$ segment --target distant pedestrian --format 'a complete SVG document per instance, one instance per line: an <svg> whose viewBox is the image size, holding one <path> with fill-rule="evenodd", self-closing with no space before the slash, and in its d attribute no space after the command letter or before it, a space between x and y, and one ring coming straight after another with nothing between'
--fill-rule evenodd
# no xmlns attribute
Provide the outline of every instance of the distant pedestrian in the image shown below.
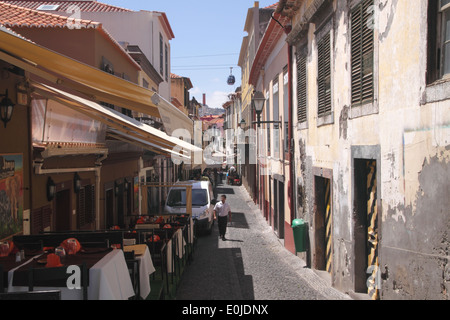
<svg viewBox="0 0 450 320"><path fill-rule="evenodd" d="M224 241L226 240L225 236L227 225L228 219L231 223L231 211L230 207L228 203L226 203L226 195L222 195L221 197L221 201L216 204L214 208L214 218L218 220L219 235L222 240Z"/></svg>

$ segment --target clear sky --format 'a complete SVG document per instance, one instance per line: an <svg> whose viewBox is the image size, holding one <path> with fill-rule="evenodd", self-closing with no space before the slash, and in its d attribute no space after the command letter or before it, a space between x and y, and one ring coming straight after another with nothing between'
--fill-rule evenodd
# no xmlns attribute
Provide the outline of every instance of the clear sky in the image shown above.
<svg viewBox="0 0 450 320"><path fill-rule="evenodd" d="M98 0L102 2L138 11L140 10L159 11L166 13L174 33L175 37L171 42L172 66L172 73L190 78L194 87L190 92L201 104L203 92L207 94L207 106L215 108L221 108L229 93L234 92L241 84L241 69L237 66L242 39L247 34L243 30L248 9L254 6L254 0L194 0L190 1L182 0L168 0L164 1L146 0ZM235 86L229 86L226 81L230 73L230 67L233 67L233 74L236 78ZM276 0L260 0L259 5L261 9L277 2Z"/></svg>

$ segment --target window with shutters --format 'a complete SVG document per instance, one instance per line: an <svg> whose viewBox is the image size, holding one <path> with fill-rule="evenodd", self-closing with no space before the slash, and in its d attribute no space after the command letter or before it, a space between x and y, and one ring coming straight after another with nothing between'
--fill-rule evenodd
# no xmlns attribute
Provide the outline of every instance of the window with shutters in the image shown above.
<svg viewBox="0 0 450 320"><path fill-rule="evenodd" d="M330 31L318 42L318 113L319 117L329 114L332 110L331 93L331 42Z"/></svg>
<svg viewBox="0 0 450 320"><path fill-rule="evenodd" d="M375 43L374 39L375 33L372 21L373 19L373 10L370 9L374 4L374 0L361 0L351 11L351 16L350 20L351 26L351 99L352 109L368 104L373 104L375 97L375 83L374 79L375 75L374 65L375 51ZM366 110L358 114L354 112L353 117L360 115L364 115L378 112L377 107L373 110Z"/></svg>
<svg viewBox="0 0 450 320"><path fill-rule="evenodd" d="M34 209L31 214L31 234L38 234L42 232L51 228L51 223L52 211L51 206L46 206L36 209Z"/></svg>
<svg viewBox="0 0 450 320"><path fill-rule="evenodd" d="M334 121L332 101L332 31L331 33L333 22L331 18L318 28L315 35L317 46L317 92L318 96L317 113L317 126L332 124Z"/></svg>
<svg viewBox="0 0 450 320"><path fill-rule="evenodd" d="M279 98L280 100L279 91L279 76L277 75L273 82L273 121L278 121L280 120L279 111ZM274 155L273 153L274 158L279 159L280 157L280 128L279 124L273 124L273 147Z"/></svg>
<svg viewBox="0 0 450 320"><path fill-rule="evenodd" d="M163 37L161 33L160 35L160 44L159 42L160 50L160 73L163 77L164 73L164 48Z"/></svg>
<svg viewBox="0 0 450 320"><path fill-rule="evenodd" d="M270 104L270 93L268 90L266 93L266 102L265 106L266 112L266 121L271 121L270 114L270 109L271 111ZM271 134L270 125L267 125L266 129L267 135L267 155L270 156L271 154Z"/></svg>
<svg viewBox="0 0 450 320"><path fill-rule="evenodd" d="M420 104L425 104L432 103L449 99L450 85L450 0L428 0L427 22L428 26L427 43L427 64L426 79L427 85Z"/></svg>
<svg viewBox="0 0 450 320"><path fill-rule="evenodd" d="M82 228L87 226L94 222L95 222L95 187L92 185L88 185L81 188L78 194L77 201L77 208L78 228Z"/></svg>
<svg viewBox="0 0 450 320"><path fill-rule="evenodd" d="M303 124L306 124L307 120L307 53L302 51L297 54L297 104L298 102L297 111L297 118L300 128L303 128Z"/></svg>
<svg viewBox="0 0 450 320"><path fill-rule="evenodd" d="M450 0L428 0L428 46L427 69L427 83L431 84L436 81L442 79L450 79Z"/></svg>
<svg viewBox="0 0 450 320"><path fill-rule="evenodd" d="M165 45L165 77L166 81L168 81L169 75L169 66L168 47L169 46Z"/></svg>
<svg viewBox="0 0 450 320"><path fill-rule="evenodd" d="M286 67L283 70L283 121L284 125L283 130L284 134L283 141L285 156L286 160L288 158L289 148L289 91L288 87L289 83L289 79L288 66L284 66Z"/></svg>

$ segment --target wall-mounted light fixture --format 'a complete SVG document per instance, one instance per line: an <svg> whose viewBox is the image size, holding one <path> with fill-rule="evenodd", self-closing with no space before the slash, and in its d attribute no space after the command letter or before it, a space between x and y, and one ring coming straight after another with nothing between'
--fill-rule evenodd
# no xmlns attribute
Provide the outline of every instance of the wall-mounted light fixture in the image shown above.
<svg viewBox="0 0 450 320"><path fill-rule="evenodd" d="M46 185L47 193L47 199L49 202L53 200L55 196L56 192L56 186L53 180L52 180L50 176L47 181L47 187Z"/></svg>
<svg viewBox="0 0 450 320"><path fill-rule="evenodd" d="M74 178L74 191L77 195L81 189L81 179L79 175L77 174L79 173L75 173Z"/></svg>
<svg viewBox="0 0 450 320"><path fill-rule="evenodd" d="M0 94L0 96L1 96L5 97L0 101L0 119L4 124L5 129L6 127L8 122L11 120L15 104L9 99L8 94L8 90L5 91L7 92L3 95Z"/></svg>
<svg viewBox="0 0 450 320"><path fill-rule="evenodd" d="M253 95L252 102L252 106L254 109L257 115L257 121L252 124L257 124L259 128L263 123L265 124L269 124L271 123L276 124L280 124L281 126L282 121L261 121L261 115L264 109L266 98L265 98L263 93L259 91L255 91Z"/></svg>

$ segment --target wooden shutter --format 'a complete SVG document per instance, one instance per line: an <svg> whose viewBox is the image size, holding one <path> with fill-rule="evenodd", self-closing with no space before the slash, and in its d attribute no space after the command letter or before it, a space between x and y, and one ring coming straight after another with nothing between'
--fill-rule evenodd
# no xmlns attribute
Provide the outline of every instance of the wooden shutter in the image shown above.
<svg viewBox="0 0 450 320"><path fill-rule="evenodd" d="M82 228L94 222L95 220L95 187L92 185L88 185L82 188L81 188L78 194L78 216L77 214L78 222L78 228Z"/></svg>
<svg viewBox="0 0 450 320"><path fill-rule="evenodd" d="M31 234L39 234L42 230L43 232L42 225L42 208L38 208L40 209L35 209L32 211L31 218Z"/></svg>
<svg viewBox="0 0 450 320"><path fill-rule="evenodd" d="M351 37L352 77L352 105L358 105L373 101L374 95L374 81L373 77L374 61L374 28L372 28L367 24L373 13L370 9L374 2L373 0L363 0L360 4L353 9L351 15Z"/></svg>
<svg viewBox="0 0 450 320"><path fill-rule="evenodd" d="M93 185L88 185L90 186L86 186L85 190L86 190L85 198L86 218L85 216L86 222L86 223L90 224L94 222L95 222L96 213L95 206L95 186Z"/></svg>
<svg viewBox="0 0 450 320"><path fill-rule="evenodd" d="M36 209L33 210L31 216L31 234L38 234L42 232L47 228L51 227L51 224L52 210L51 206L47 206Z"/></svg>
<svg viewBox="0 0 450 320"><path fill-rule="evenodd" d="M331 105L332 107L331 98L331 34L329 31L318 43L318 98L319 102L318 107L318 115L320 116L325 115L331 113Z"/></svg>
<svg viewBox="0 0 450 320"><path fill-rule="evenodd" d="M81 188L79 192L78 191L78 195L77 200L78 198L77 208L78 228L82 228L86 223L85 214L86 210L85 205L85 194L86 196L85 188Z"/></svg>
<svg viewBox="0 0 450 320"><path fill-rule="evenodd" d="M297 97L298 105L297 114L299 123L306 122L307 120L307 86L306 65L307 59L306 55L298 55L297 58Z"/></svg>
<svg viewBox="0 0 450 320"><path fill-rule="evenodd" d="M52 211L51 206L46 206L42 208L42 230L45 230L46 228L50 228L51 226Z"/></svg>

